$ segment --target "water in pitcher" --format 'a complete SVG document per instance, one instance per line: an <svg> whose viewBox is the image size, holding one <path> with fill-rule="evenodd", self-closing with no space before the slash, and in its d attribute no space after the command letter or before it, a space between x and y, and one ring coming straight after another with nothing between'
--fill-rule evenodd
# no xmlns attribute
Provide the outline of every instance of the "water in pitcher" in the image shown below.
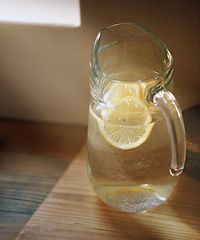
<svg viewBox="0 0 200 240"><path fill-rule="evenodd" d="M177 176L171 176L169 172L171 161L171 145L165 119L158 109L153 104L148 104L145 98L146 92L155 83L150 81L134 83L134 79L144 79L157 74L146 70L142 70L135 71L134 76L128 73L119 73L111 77L118 80L110 82L103 81L102 90L101 101L95 100L90 102L89 110L88 129L88 158L87 162L88 174L92 185L96 193L104 202L113 207L128 212L144 212L159 205L168 198L173 191L177 183ZM169 82L168 90L171 86Z"/></svg>

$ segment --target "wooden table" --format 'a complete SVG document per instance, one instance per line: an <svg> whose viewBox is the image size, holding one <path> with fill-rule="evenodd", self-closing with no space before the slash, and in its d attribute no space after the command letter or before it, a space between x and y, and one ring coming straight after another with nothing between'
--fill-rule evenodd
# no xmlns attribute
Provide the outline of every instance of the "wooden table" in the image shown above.
<svg viewBox="0 0 200 240"><path fill-rule="evenodd" d="M11 240L15 239L21 230L39 206L47 196L69 164L73 160L86 138L87 128L81 126L65 125L47 124L5 120L1 119L0 122L0 240Z"/></svg>
<svg viewBox="0 0 200 240"><path fill-rule="evenodd" d="M17 240L33 240L69 239L95 239L100 240L121 239L170 239L186 239L200 239L200 181L184 174L182 174L178 185L175 191L166 203L146 213L133 214L120 212L106 205L96 197L88 181L85 164L86 154L86 145L83 145L82 149L77 150L77 154L71 164L66 166L65 170L53 188L37 209L18 235L15 236ZM62 153L58 158L62 157Z"/></svg>

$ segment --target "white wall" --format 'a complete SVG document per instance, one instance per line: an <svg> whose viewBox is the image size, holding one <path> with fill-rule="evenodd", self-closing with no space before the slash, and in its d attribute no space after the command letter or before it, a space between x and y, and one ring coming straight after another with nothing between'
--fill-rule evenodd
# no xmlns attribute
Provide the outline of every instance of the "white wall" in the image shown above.
<svg viewBox="0 0 200 240"><path fill-rule="evenodd" d="M41 121L81 124L87 125L87 119L89 92L88 82L89 80L89 60L92 47L95 38L98 31L102 28L118 22L134 22L148 29L158 36L167 46L172 53L174 60L174 92L183 109L196 104L200 104L200 72L199 63L200 57L199 8L199 1L192 0L188 1L183 1L171 0L167 1L129 0L103 0L99 1L91 0L81 0L81 28L75 28L58 27L46 26L39 26L8 23L0 23L0 117L8 117Z"/></svg>

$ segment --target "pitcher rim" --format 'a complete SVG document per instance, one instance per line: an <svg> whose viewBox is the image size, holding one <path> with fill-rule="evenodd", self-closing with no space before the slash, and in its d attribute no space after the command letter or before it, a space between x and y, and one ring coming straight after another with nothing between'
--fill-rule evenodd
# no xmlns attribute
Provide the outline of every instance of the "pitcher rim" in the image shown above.
<svg viewBox="0 0 200 240"><path fill-rule="evenodd" d="M98 70L98 73L108 80L114 82L126 82L123 80L121 80L113 78L105 74L101 69L98 64L98 58L95 53L99 48L99 43L101 38L102 32L106 30L117 26L124 25L132 25L138 28L143 30L149 34L160 43L166 53L166 59L168 60L167 65L167 67L161 72L149 78L133 80L129 80L127 79L128 82L145 82L155 80L160 78L169 72L173 67L173 59L172 55L169 50L165 45L155 34L143 27L137 24L129 22L123 22L115 24L114 24L107 27L101 29L97 34L94 45L92 51L91 59L90 61L90 65L93 70ZM94 58L95 64L95 68L92 63L92 58Z"/></svg>

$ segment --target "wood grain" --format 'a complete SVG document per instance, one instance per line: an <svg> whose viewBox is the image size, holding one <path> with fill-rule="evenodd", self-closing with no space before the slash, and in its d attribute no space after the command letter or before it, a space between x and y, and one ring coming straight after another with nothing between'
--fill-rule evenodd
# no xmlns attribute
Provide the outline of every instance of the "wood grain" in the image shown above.
<svg viewBox="0 0 200 240"><path fill-rule="evenodd" d="M23 227L46 197L69 164L80 149L86 137L86 127L67 125L34 123L19 121L1 120L0 123L0 240L12 240L16 238Z"/></svg>
<svg viewBox="0 0 200 240"><path fill-rule="evenodd" d="M23 229L16 240L25 240L78 239L95 239L99 240L106 239L114 239L118 240L127 239L168 239L172 240L191 239L195 240L200 239L200 192L199 181L191 178L183 174L175 191L168 201L155 209L145 213L133 214L121 212L106 205L96 197L90 186L87 175L85 163L86 155L86 147L85 145L80 153L61 177L51 192Z"/></svg>

